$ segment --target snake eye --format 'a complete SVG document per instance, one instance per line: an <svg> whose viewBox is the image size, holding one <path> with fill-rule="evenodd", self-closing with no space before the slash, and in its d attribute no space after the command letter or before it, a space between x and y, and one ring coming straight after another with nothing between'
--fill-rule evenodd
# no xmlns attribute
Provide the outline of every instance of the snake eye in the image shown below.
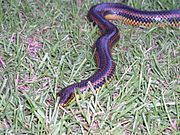
<svg viewBox="0 0 180 135"><path fill-rule="evenodd" d="M59 102L60 106L64 107L68 105L75 100L75 98L74 87L67 87L63 89L56 94L60 97L60 98Z"/></svg>
<svg viewBox="0 0 180 135"><path fill-rule="evenodd" d="M75 95L72 91L72 93L68 94L68 96L64 94L64 98L63 96L60 100L60 104L62 107L66 107L67 106L75 100Z"/></svg>

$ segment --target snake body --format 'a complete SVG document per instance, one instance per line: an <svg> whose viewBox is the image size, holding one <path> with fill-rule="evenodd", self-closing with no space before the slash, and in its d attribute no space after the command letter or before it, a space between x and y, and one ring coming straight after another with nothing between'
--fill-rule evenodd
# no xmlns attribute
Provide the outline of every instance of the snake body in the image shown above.
<svg viewBox="0 0 180 135"><path fill-rule="evenodd" d="M75 96L76 94L78 97L78 93L75 94L75 91L78 90L83 93L85 91L91 87L95 90L97 91L105 84L111 81L114 75L116 64L112 61L111 51L110 51L112 47L119 39L119 31L117 27L112 23L107 20L121 20L126 24L137 26L173 26L179 27L180 25L180 9L173 10L155 11L144 11L128 6L118 3L104 3L93 6L89 11L88 14L88 18L92 21L99 27L101 35L97 40L94 45L95 56L97 63L97 71L91 76L89 78L78 83L73 84L59 91L57 94L60 98L59 104L64 107L68 105L76 99Z"/></svg>

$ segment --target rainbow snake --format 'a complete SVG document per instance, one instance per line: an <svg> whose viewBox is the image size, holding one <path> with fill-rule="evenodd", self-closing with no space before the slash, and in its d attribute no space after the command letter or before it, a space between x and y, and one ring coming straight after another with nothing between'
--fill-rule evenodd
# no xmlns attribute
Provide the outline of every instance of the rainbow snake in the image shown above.
<svg viewBox="0 0 180 135"><path fill-rule="evenodd" d="M94 45L95 56L97 63L97 71L91 76L87 79L83 80L78 83L73 84L68 86L61 90L57 93L57 96L60 97L59 104L63 107L67 106L77 98L79 98L78 91L82 93L88 90L91 86L94 90L98 91L105 84L111 81L114 75L116 65L113 61L112 58L111 51L110 51L113 45L118 42L120 37L118 28L112 23L107 20L121 20L126 24L136 26L161 26L159 27L174 26L179 27L180 25L180 9L173 10L155 11L144 11L137 9L118 3L104 3L93 6L89 11L88 14L88 18L92 21L99 27L101 35L100 36L97 40Z"/></svg>

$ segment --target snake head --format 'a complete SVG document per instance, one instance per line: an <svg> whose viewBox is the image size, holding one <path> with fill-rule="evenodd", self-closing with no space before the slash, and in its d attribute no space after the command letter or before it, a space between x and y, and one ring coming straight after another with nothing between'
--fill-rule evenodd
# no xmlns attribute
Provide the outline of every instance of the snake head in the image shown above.
<svg viewBox="0 0 180 135"><path fill-rule="evenodd" d="M60 106L64 107L68 105L74 101L75 99L75 88L72 86L68 86L70 87L67 87L63 89L57 93L57 96L61 98L60 99L59 102Z"/></svg>

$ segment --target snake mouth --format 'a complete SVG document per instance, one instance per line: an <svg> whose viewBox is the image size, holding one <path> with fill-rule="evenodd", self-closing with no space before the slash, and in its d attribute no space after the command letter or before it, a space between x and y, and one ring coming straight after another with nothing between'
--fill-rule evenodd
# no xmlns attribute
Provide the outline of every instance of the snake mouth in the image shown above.
<svg viewBox="0 0 180 135"><path fill-rule="evenodd" d="M71 93L67 99L68 100L63 100L63 98L62 96L59 102L60 106L65 107L67 106L76 100L75 94L73 93Z"/></svg>

